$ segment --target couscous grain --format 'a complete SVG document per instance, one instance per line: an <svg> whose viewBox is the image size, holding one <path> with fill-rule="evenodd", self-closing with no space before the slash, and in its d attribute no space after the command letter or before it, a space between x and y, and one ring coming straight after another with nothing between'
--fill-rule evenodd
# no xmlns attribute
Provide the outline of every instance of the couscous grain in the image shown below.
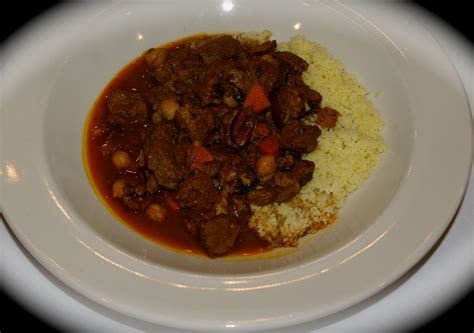
<svg viewBox="0 0 474 333"><path fill-rule="evenodd" d="M253 215L248 225L274 246L296 246L300 237L323 228L336 220L338 211L349 194L360 186L368 177L380 160L381 153L386 149L381 132L384 124L377 111L368 98L369 93L358 81L356 77L346 72L343 64L331 55L327 49L316 43L310 41L300 34L294 37L287 43L279 43L279 49L292 52L309 62L309 68L303 75L304 82L323 95L322 107L330 107L336 109L339 113L337 124L333 129L321 129L322 133L318 140L318 148L303 158L312 161L316 164L313 178L301 191L298 195L289 202L281 204L274 203L263 207L252 206ZM259 37L268 38L266 31Z"/></svg>

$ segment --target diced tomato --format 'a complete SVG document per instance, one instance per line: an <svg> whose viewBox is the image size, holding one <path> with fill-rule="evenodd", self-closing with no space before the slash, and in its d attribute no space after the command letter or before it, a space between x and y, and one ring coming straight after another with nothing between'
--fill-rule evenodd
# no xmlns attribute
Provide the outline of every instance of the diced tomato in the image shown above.
<svg viewBox="0 0 474 333"><path fill-rule="evenodd" d="M211 162L215 159L211 153L206 147L202 146L193 146L190 153L191 162L194 163L198 163L202 164L203 163Z"/></svg>
<svg viewBox="0 0 474 333"><path fill-rule="evenodd" d="M190 156L191 168L199 170L204 172L204 164L210 162L214 161L214 158L210 151L205 147L203 146L193 146L190 152Z"/></svg>
<svg viewBox="0 0 474 333"><path fill-rule="evenodd" d="M206 173L205 166L204 168L205 164L206 163L200 163L195 162L191 163L191 169L198 170L204 173Z"/></svg>
<svg viewBox="0 0 474 333"><path fill-rule="evenodd" d="M179 208L178 204L174 199L172 196L168 196L165 200L165 202L164 202L167 207L170 208L171 211L175 212L180 209Z"/></svg>
<svg viewBox="0 0 474 333"><path fill-rule="evenodd" d="M256 126L256 130L258 134L259 135L263 137L266 136L270 134L270 129L268 125L264 123L258 123Z"/></svg>
<svg viewBox="0 0 474 333"><path fill-rule="evenodd" d="M243 106L246 107L252 107L254 112L258 113L261 112L267 108L271 106L271 104L266 95L261 85L257 84L250 89L250 90L244 102Z"/></svg>
<svg viewBox="0 0 474 333"><path fill-rule="evenodd" d="M263 155L267 155L278 156L279 146L278 140L276 136L271 136L260 142L259 147Z"/></svg>

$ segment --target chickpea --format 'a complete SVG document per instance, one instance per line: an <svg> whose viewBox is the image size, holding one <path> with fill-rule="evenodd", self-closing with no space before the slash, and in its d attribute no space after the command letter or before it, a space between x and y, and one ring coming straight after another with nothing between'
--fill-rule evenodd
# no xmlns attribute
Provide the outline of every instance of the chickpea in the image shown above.
<svg viewBox="0 0 474 333"><path fill-rule="evenodd" d="M225 214L227 215L228 213L227 208L228 206L228 202L226 198L222 197L221 201L217 203L216 208L216 215Z"/></svg>
<svg viewBox="0 0 474 333"><path fill-rule="evenodd" d="M156 124L160 123L163 119L162 115L157 111L152 114L152 122Z"/></svg>
<svg viewBox="0 0 474 333"><path fill-rule="evenodd" d="M252 182L251 176L250 178L247 174L243 174L239 176L239 178L242 184L246 186L249 186Z"/></svg>
<svg viewBox="0 0 474 333"><path fill-rule="evenodd" d="M178 102L174 99L164 99L161 104L162 110L162 114L165 119L170 120L174 119L176 112L179 108L180 106Z"/></svg>
<svg viewBox="0 0 474 333"><path fill-rule="evenodd" d="M124 191L126 184L124 179L120 179L116 181L115 181L113 185L112 186L112 196L115 198L122 198L124 194Z"/></svg>
<svg viewBox="0 0 474 333"><path fill-rule="evenodd" d="M281 172L277 172L274 176L274 178L275 184L281 187L288 187L294 185L297 181L293 176L287 173Z"/></svg>
<svg viewBox="0 0 474 333"><path fill-rule="evenodd" d="M158 204L152 204L147 207L146 212L146 216L152 220L158 222L162 222L165 220L166 212L166 208Z"/></svg>
<svg viewBox="0 0 474 333"><path fill-rule="evenodd" d="M256 168L257 174L261 177L267 177L273 175L277 168L276 158L272 155L262 155L264 156L260 157L256 164Z"/></svg>
<svg viewBox="0 0 474 333"><path fill-rule="evenodd" d="M237 101L231 96L227 95L224 95L223 100L223 102L227 107L232 108L236 108L238 105Z"/></svg>
<svg viewBox="0 0 474 333"><path fill-rule="evenodd" d="M112 156L112 162L115 167L120 170L128 168L131 164L132 162L131 158L128 153L122 150L117 150Z"/></svg>
<svg viewBox="0 0 474 333"><path fill-rule="evenodd" d="M147 63L150 67L156 68L158 67L165 62L168 53L166 49L156 48L152 48L145 53L145 59Z"/></svg>

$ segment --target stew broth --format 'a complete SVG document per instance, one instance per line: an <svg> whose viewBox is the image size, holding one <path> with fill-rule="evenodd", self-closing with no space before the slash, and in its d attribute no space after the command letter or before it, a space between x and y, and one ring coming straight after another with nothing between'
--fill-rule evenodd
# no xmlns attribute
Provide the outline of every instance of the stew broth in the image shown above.
<svg viewBox="0 0 474 333"><path fill-rule="evenodd" d="M205 255L205 252L196 237L189 233L183 220L177 213L168 211L165 221L161 223L151 221L146 217L144 212L134 211L128 208L123 201L112 197L111 190L114 181L119 177L119 173L110 161L110 157L103 154L106 145L110 145L111 149L124 149L135 160L140 152L129 143L136 141L140 132L146 128L148 124L132 125L132 129L125 132L120 136L115 135L112 141L105 142L104 138L107 134L103 128L106 121L106 99L110 92L118 88L133 90L139 92L144 92L153 86L153 80L148 74L144 54L131 62L118 73L109 83L96 101L89 115L85 130L85 164L90 180L99 196L103 199L106 205L120 220L146 238L181 252ZM236 242L230 254L243 256L260 253L269 250L269 244L265 241L258 238L254 231L247 226L243 226ZM129 172L125 176L128 181L140 180L141 176L137 173ZM163 46L170 49L177 47L189 38L186 38ZM164 194L159 191L155 195L161 203L164 199ZM124 178L123 172L119 178Z"/></svg>

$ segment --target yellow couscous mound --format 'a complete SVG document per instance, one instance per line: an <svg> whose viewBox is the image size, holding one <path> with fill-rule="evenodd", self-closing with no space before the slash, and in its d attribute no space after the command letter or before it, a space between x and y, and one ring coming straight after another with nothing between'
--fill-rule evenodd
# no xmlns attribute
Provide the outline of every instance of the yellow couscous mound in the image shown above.
<svg viewBox="0 0 474 333"><path fill-rule="evenodd" d="M315 151L302 157L315 163L313 179L303 187L300 193L288 203L274 204L262 207L252 206L253 215L248 225L274 246L296 246L300 237L323 228L336 220L338 210L343 204L347 196L361 185L379 161L385 146L381 133L384 123L368 98L368 91L360 85L355 76L346 72L342 63L331 55L328 50L316 43L307 40L301 35L293 38L287 43L279 43L279 50L292 52L309 62L309 67L303 76L304 82L323 96L322 107L328 106L337 110L340 114L335 129L321 129L322 133L318 140L318 146ZM260 37L269 38L265 35Z"/></svg>

